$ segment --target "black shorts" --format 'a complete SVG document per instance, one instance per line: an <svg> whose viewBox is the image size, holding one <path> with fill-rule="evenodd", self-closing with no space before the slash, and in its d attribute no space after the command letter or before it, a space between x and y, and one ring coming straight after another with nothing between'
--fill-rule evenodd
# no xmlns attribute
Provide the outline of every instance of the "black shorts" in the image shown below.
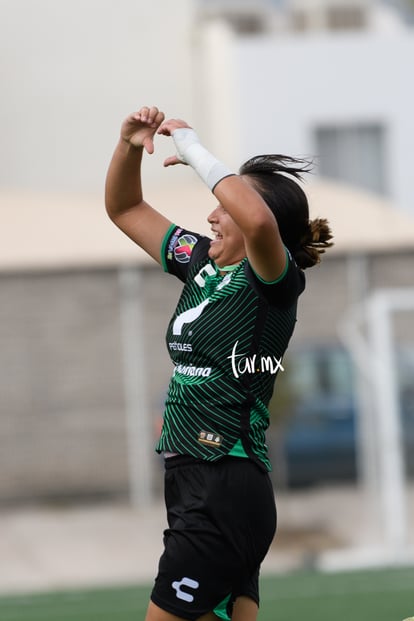
<svg viewBox="0 0 414 621"><path fill-rule="evenodd" d="M158 573L151 596L153 602L165 611L191 621L214 609L226 600L229 611L235 598L241 595L247 595L259 604L258 579L260 566L276 533L276 510L273 489L268 473L261 469L249 459L225 457L216 462L207 462L183 456L166 459L165 487L168 527L164 533L164 552L160 559Z"/></svg>

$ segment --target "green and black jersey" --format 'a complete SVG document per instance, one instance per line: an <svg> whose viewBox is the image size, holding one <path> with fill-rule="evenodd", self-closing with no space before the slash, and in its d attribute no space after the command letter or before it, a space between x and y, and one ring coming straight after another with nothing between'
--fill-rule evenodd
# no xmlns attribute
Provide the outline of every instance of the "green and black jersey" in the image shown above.
<svg viewBox="0 0 414 621"><path fill-rule="evenodd" d="M270 471L265 435L269 422L268 404L272 395L276 376L283 369L282 359L295 326L297 299L305 285L304 275L287 252L288 259L285 273L274 283L263 283L254 273L246 258L233 270L222 276L212 260L208 258L209 239L173 225L169 230L163 244L162 257L165 271L175 275L185 283L182 293L167 331L167 345L174 368L166 399L163 427L156 450L189 455L206 460L214 461L225 455L249 457Z"/></svg>

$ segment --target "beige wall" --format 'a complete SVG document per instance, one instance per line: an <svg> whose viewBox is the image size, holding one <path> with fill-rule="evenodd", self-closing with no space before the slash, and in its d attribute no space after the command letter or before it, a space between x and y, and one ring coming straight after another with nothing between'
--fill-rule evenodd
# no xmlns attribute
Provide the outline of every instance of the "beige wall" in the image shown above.
<svg viewBox="0 0 414 621"><path fill-rule="evenodd" d="M92 269L22 274L0 275L0 387L1 401L0 434L0 503L10 500L48 497L126 494L128 489L128 454L123 375L119 277L116 269ZM180 291L180 282L155 266L143 268L140 301L142 305L142 349L139 353L149 409L150 433L155 441L171 367L164 341L164 331ZM344 257L332 257L308 272L308 288L300 300L298 325L291 344L291 349L312 344L338 344L338 324L354 297ZM374 256L367 259L367 271L371 286L382 287L394 285L397 272L399 285L410 285L414 268L413 253L402 253L387 256ZM412 315L400 327L405 343L414 343ZM159 491L161 472L159 459L153 454L153 488Z"/></svg>

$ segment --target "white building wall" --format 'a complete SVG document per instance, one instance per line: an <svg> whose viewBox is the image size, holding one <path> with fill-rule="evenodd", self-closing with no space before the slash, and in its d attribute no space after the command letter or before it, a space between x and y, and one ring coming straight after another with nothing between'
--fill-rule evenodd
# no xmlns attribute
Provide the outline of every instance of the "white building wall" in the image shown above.
<svg viewBox="0 0 414 621"><path fill-rule="evenodd" d="M58 191L101 191L109 158L118 136L122 119L130 112L144 104L155 104L165 109L169 116L191 117L193 113L192 89L193 61L190 53L194 4L192 0L153 0L149 2L134 0L1 0L0 75L2 90L0 101L0 186L24 188L35 191L48 189ZM146 163L147 176L159 169L159 163ZM166 156L168 152L167 146L160 140Z"/></svg>
<svg viewBox="0 0 414 621"><path fill-rule="evenodd" d="M365 34L352 34L286 37L277 41L270 39L239 40L237 44L237 63L239 91L237 104L242 122L240 126L243 133L242 160L258 152L279 152L295 155L315 156L314 130L317 126L331 124L338 125L375 122L383 124L386 129L387 143L386 167L388 195L397 207L414 210L412 198L411 145L414 132L414 90L410 83L410 67L414 52L414 35L409 33L392 38Z"/></svg>
<svg viewBox="0 0 414 621"><path fill-rule="evenodd" d="M200 36L197 43L197 62L195 74L195 95L197 103L197 130L200 136L214 153L229 165L236 169L240 163L240 153L244 135L244 128L241 124L240 107L238 99L240 87L237 70L237 38L225 21L219 20L212 20L200 26Z"/></svg>
<svg viewBox="0 0 414 621"><path fill-rule="evenodd" d="M387 186L390 199L403 208L412 210L411 145L414 132L414 90L411 85L411 60L414 56L414 36L411 30L397 34L349 33L238 37L222 22L200 22L196 0L144 2L140 0L74 0L70 2L45 0L1 0L0 21L3 27L0 42L2 93L0 101L0 187L59 192L102 192L106 170L124 115L144 103L157 103L170 116L179 116L194 124L205 143L235 169L244 159L259 152L276 151L299 155L316 155L313 134L316 125L334 123L380 122L387 128ZM145 160L145 180L157 182L162 159L171 153L171 142L158 137L155 155ZM168 177L168 183L191 178L188 171L177 166Z"/></svg>

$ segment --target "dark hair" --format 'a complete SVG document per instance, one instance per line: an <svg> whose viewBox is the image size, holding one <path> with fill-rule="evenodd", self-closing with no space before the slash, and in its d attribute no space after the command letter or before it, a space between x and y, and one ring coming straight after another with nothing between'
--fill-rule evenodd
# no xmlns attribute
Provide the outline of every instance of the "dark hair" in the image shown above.
<svg viewBox="0 0 414 621"><path fill-rule="evenodd" d="M319 263L322 255L327 248L333 245L332 238L332 233L327 220L323 218L309 219L309 209L307 197L298 182L302 180L303 174L312 171L312 162L283 155L273 154L256 156L248 160L240 167L239 174L250 177L255 187L267 204L276 218L282 240L291 253L297 264L302 270Z"/></svg>

